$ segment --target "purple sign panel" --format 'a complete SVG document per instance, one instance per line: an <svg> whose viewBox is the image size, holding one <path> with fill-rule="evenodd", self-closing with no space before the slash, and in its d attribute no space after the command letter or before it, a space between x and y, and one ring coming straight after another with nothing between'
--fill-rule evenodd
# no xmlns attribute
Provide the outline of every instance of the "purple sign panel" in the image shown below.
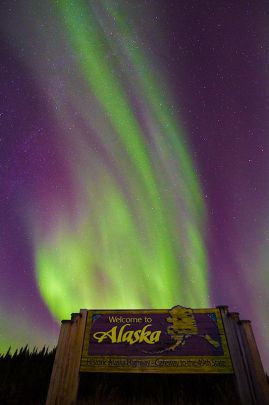
<svg viewBox="0 0 269 405"><path fill-rule="evenodd" d="M81 366L81 371L130 371L166 372L233 372L231 363L220 314L218 309L196 310L179 306L175 306L169 310L145 310L127 311L123 310L111 311L88 311L88 315ZM160 359L167 359L163 364L171 365L159 367ZM132 365L136 364L135 370Z"/></svg>

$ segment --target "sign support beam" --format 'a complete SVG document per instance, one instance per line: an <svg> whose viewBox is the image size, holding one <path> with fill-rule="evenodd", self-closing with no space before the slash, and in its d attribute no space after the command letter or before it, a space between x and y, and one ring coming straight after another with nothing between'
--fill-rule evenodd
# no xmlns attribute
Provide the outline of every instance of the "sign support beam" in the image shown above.
<svg viewBox="0 0 269 405"><path fill-rule="evenodd" d="M46 405L75 405L76 401L79 383L79 374L80 362L82 350L84 334L87 318L87 310L82 309L79 313L75 313L71 315L71 320L66 320L62 321L55 359L51 376Z"/></svg>
<svg viewBox="0 0 269 405"><path fill-rule="evenodd" d="M265 374L255 340L250 321L240 320L238 313L229 312L227 306L219 306L223 322L234 370L237 389L242 405L269 405L269 387L267 383Z"/></svg>

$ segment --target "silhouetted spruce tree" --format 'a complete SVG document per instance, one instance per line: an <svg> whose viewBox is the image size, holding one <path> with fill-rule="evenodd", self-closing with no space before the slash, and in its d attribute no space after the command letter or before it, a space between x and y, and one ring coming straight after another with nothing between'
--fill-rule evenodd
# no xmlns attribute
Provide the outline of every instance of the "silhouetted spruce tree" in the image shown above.
<svg viewBox="0 0 269 405"><path fill-rule="evenodd" d="M16 350L12 355L10 349L4 354L0 355L0 405L12 405L21 404L33 405L44 404L46 397L52 368L55 355L55 349L50 351L46 346L41 349L34 348L31 352L27 345L23 348Z"/></svg>

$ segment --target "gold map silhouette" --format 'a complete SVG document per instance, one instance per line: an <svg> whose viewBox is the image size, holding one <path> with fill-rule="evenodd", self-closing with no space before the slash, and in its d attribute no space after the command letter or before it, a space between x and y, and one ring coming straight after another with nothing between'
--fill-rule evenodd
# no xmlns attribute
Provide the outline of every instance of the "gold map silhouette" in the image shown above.
<svg viewBox="0 0 269 405"><path fill-rule="evenodd" d="M167 332L175 342L175 343L166 349L164 351L173 351L179 346L185 345L187 339L193 336L198 336L203 338L210 344L216 348L219 347L219 342L213 339L207 334L202 335L198 333L198 330L194 314L192 309L179 306L174 306L169 312L169 317L165 320L172 325L167 326Z"/></svg>

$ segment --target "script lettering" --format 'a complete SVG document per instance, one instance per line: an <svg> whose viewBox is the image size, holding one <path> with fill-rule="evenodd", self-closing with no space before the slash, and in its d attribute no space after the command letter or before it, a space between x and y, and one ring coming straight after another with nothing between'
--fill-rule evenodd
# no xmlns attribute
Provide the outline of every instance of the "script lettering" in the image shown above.
<svg viewBox="0 0 269 405"><path fill-rule="evenodd" d="M119 326L114 326L108 331L101 331L94 333L93 337L99 342L97 343L102 343L106 339L110 340L112 344L113 343L121 343L125 342L131 345L135 343L142 343L144 342L148 344L153 344L159 341L161 333L160 329L156 331L146 330L153 325L149 324L145 325L142 330L124 330L128 327L132 325L128 324L125 324L119 328Z"/></svg>

